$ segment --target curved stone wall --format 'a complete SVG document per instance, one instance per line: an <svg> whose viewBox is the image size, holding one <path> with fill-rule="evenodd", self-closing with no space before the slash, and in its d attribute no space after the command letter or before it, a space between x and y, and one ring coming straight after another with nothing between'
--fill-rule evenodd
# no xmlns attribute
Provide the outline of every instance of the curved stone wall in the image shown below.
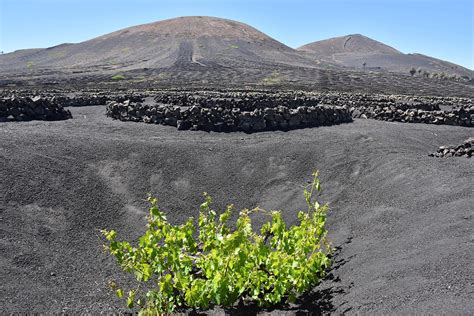
<svg viewBox="0 0 474 316"><path fill-rule="evenodd" d="M175 126L182 131L188 129L224 132L243 131L248 133L272 130L287 130L308 127L324 126L350 122L352 118L347 108L332 106L303 106L293 109L283 106L273 108L255 109L251 111L246 111L239 108L209 107L192 106L188 107L181 107L169 105L133 103L128 101L121 103L113 101L107 104L106 114L110 117L124 121L130 121L161 124Z"/></svg>
<svg viewBox="0 0 474 316"><path fill-rule="evenodd" d="M0 122L13 121L45 120L63 120L72 118L70 111L64 109L63 106L47 98L37 97L32 98L28 97L13 97L11 98L6 98L0 99Z"/></svg>
<svg viewBox="0 0 474 316"><path fill-rule="evenodd" d="M436 124L442 124L472 127L474 123L474 104L473 99L448 97L414 97L394 95L332 93L290 92L278 92L274 93L264 92L225 92L197 91L193 92L179 91L162 91L155 96L155 103L185 107L197 106L201 108L233 109L238 108L244 111L252 111L260 109L276 108L282 106L292 110L301 107L316 107L322 105L344 106L349 108L353 118L366 118L389 121Z"/></svg>

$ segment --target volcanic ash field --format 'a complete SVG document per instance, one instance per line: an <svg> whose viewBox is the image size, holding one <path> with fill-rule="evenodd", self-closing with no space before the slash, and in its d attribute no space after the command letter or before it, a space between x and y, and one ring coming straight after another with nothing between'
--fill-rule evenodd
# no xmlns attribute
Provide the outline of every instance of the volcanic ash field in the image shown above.
<svg viewBox="0 0 474 316"><path fill-rule="evenodd" d="M237 130L230 133L202 131L211 125L223 127L210 113L227 113L226 106L233 106L232 100L226 103L213 94L214 102L200 102L210 96L202 92L167 94L170 99L184 95L191 104L179 104L169 99L168 105L161 105L164 93L156 92L153 98L146 96L112 96L102 101L108 105L60 106L61 102L72 105L74 99L16 97L3 99L4 104L20 104L26 113L33 108L43 108L52 113L66 113L61 120L50 121L48 116L15 116L10 114L0 126L0 189L2 272L1 305L4 312L90 313L125 311L124 303L116 298L107 285L111 278L123 284L130 282L102 250L98 229L113 228L126 238L134 239L144 231L147 191L157 196L171 221L176 223L197 215L202 191L208 192L214 197L216 209L222 210L228 202L239 208L258 206L285 210L284 215L292 223L295 219L295 211L305 207L301 189L314 169L320 169L324 191L320 199L330 203L329 235L337 250L334 268L306 301L285 311L277 308L276 314L303 311L382 313L444 312L466 313L471 307L472 251L473 160L466 141L472 132L472 107L464 106L464 112L471 113L471 126L461 119L451 125L431 122L428 115L418 123L398 119L396 108L389 117L382 97L372 97L373 113L383 113L378 119L356 118L358 106L324 105L323 109L337 107L346 121L327 123L327 113L316 104L323 98L327 104L344 96L303 94L289 102L282 94L256 94L253 101L264 100L248 116L271 129L239 131L239 121L221 120ZM418 113L415 102L404 97L393 97L402 113ZM441 146L464 144L463 155L453 154L430 156ZM128 104L128 115L122 120L106 116L116 104ZM187 130L178 130L176 116L197 111ZM423 111L446 117L460 109L437 110L434 101L428 106L424 100ZM144 124L147 109L164 107L162 117ZM283 121L300 123L289 130L280 128ZM321 123L312 128L307 120L312 114ZM269 109L281 118L268 118ZM88 99L83 96L76 100L87 105ZM343 95L354 100L362 97L355 95ZM246 116L243 104L239 115ZM265 218L257 217L256 222L261 223ZM213 112L214 105L223 109ZM436 99L447 104L450 100Z"/></svg>
<svg viewBox="0 0 474 316"><path fill-rule="evenodd" d="M327 227L335 252L331 269L321 283L295 303L268 310L251 308L235 310L212 309L208 314L255 314L292 315L329 313L380 314L474 314L473 283L474 129L474 71L448 62L418 54L404 54L393 48L358 34L316 42L294 49L241 22L207 17L183 17L124 29L76 44L65 44L43 49L31 49L0 55L0 313L89 314L131 312L109 287L111 280L125 288L133 282L104 251L100 229L115 229L122 238L135 241L145 231L148 192L157 197L170 222L182 223L190 216L198 217L203 191L214 197L214 209L221 211L231 202L237 209L257 207L282 210L284 219L295 224L297 211L306 208L303 192L313 170L319 169L323 190L319 199L330 204ZM258 226L269 218L257 213L253 222Z"/></svg>

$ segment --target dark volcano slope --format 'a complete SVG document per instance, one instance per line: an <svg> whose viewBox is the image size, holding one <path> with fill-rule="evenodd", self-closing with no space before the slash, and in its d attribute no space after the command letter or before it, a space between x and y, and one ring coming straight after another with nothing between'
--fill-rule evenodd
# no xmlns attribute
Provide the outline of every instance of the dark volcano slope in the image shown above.
<svg viewBox="0 0 474 316"><path fill-rule="evenodd" d="M307 301L289 311L275 310L274 314L295 314L299 311L318 311L340 313L407 314L420 313L473 314L472 287L472 249L474 160L465 158L436 158L427 156L441 145L461 143L472 134L472 130L460 127L378 122L373 120L357 120L352 124L281 132L267 132L249 135L178 131L172 127L115 121L104 117L104 106L72 108L73 120L53 122L3 123L0 127L0 259L0 310L4 313L103 313L124 311L124 303L117 300L106 285L112 278L122 285L127 282L110 257L103 253L97 229L116 228L121 236L134 239L143 231L146 192L156 195L172 221L179 222L191 215L197 215L201 192L207 191L215 198L215 208L223 209L224 203L234 203L238 208L257 206L287 210L284 217L294 221L296 209L304 207L302 189L314 167L320 169L324 190L322 198L332 205L328 227L333 244L340 247L331 279L324 281Z"/></svg>
<svg viewBox="0 0 474 316"><path fill-rule="evenodd" d="M354 34L332 38L307 44L297 49L320 62L326 62L342 66L360 69L364 69L364 62L366 70L378 70L396 72L407 74L411 68L419 69L432 73L462 76L466 76L470 78L474 78L474 71L452 63L420 54L405 54L389 46L359 34Z"/></svg>
<svg viewBox="0 0 474 316"><path fill-rule="evenodd" d="M459 82L450 80L426 79L418 76L412 77L406 74L377 72L364 72L355 70L303 68L278 65L270 66L240 68L236 67L193 68L179 69L177 67L165 69L132 70L122 73L126 79L121 81L113 81L113 73L87 73L69 74L52 72L44 75L18 75L13 78L0 74L0 87L8 96L8 91L12 89L19 90L26 92L34 90L47 91L51 89L64 92L91 90L95 93L106 94L112 94L118 91L149 91L157 88L164 89L186 88L192 90L226 89L249 90L305 90L321 92L331 91L336 92L395 94L411 95L463 97L474 98L474 84L467 82Z"/></svg>
<svg viewBox="0 0 474 316"><path fill-rule="evenodd" d="M21 71L45 69L95 71L123 71L147 68L173 68L182 69L232 67L281 64L311 67L314 63L301 56L299 52L279 42L250 26L239 22L220 18L195 16L197 17L181 17L127 28L86 41L76 44L65 44L44 49L16 52L0 56L0 69L7 71Z"/></svg>

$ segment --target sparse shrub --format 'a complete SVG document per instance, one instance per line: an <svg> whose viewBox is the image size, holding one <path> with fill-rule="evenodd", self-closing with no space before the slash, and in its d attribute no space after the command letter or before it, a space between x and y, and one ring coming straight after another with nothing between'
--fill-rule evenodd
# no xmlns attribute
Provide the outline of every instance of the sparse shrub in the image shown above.
<svg viewBox="0 0 474 316"><path fill-rule="evenodd" d="M269 76L262 79L262 83L265 85L274 85L281 84L282 82L282 77L278 71L273 71Z"/></svg>
<svg viewBox="0 0 474 316"><path fill-rule="evenodd" d="M283 219L280 211L266 211L260 208L244 209L240 212L234 230L227 224L235 208L231 205L219 216L212 208L210 195L204 194L205 200L200 207L200 214L196 224L192 217L182 225L173 225L168 222L164 213L157 205L157 199L149 197L150 206L146 233L140 238L137 246L132 246L128 241L118 241L115 230L102 230L103 234L108 241L105 249L113 255L124 270L135 275L138 282L137 288L127 291L127 304L129 308L140 306L142 315L160 315L172 313L178 306L204 310L214 305L231 306L237 302L253 302L261 306L268 306L284 301L295 301L297 297L317 284L323 276L330 263L328 255L332 249L326 239L327 232L325 225L328 206L320 204L313 199L313 192L321 190L317 172L315 172L313 182L303 190L308 210L298 212L299 224L289 227ZM260 233L254 232L251 217L255 213L264 213L272 219L261 227ZM113 283L113 287L119 297L124 297L125 290Z"/></svg>
<svg viewBox="0 0 474 316"><path fill-rule="evenodd" d="M120 74L118 74L113 76L112 75L111 79L116 81L120 80L124 80L125 78L126 77Z"/></svg>
<svg viewBox="0 0 474 316"><path fill-rule="evenodd" d="M466 76L462 76L454 74L447 74L444 72L440 73L431 73L433 74L426 73L426 77L428 78L430 77L434 79L446 80L455 81L468 81L470 77ZM423 75L425 76L425 72Z"/></svg>
<svg viewBox="0 0 474 316"><path fill-rule="evenodd" d="M156 79L160 79L160 80L164 79L168 79L170 77L170 73L166 72L160 72L156 77Z"/></svg>

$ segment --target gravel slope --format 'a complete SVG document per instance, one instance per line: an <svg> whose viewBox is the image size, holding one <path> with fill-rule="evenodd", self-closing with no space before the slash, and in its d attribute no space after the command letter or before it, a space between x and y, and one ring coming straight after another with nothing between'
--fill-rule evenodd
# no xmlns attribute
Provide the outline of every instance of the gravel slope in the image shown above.
<svg viewBox="0 0 474 316"><path fill-rule="evenodd" d="M282 132L268 132L249 135L239 133L227 134L181 131L171 127L114 121L104 116L105 107L71 108L74 119L52 122L2 123L0 128L0 310L4 313L18 312L59 313L103 313L123 310L123 302L116 300L107 287L107 281L114 278L121 284L125 283L110 257L102 252L97 229L114 228L127 238L136 238L143 230L146 192L150 192L158 196L172 221L177 222L197 213L201 192L207 191L214 197L216 209L232 202L238 207L258 206L288 210L285 217L295 219L294 210L304 206L301 186L306 183L313 168L320 169L324 190L323 199L331 204L329 228L334 245L339 247L335 268L313 295L300 305L288 310L274 310L275 314L294 314L300 311L318 312L470 314L474 313L473 288L474 281L473 250L474 160L465 158L438 159L426 156L442 145L459 143L473 134L473 130L461 127L392 123L369 120L357 120L352 124Z"/></svg>
<svg viewBox="0 0 474 316"><path fill-rule="evenodd" d="M405 54L389 46L360 34L349 34L351 35L342 36L314 42L302 46L297 49L318 60L330 62L342 66L368 70L397 72L407 74L412 67L433 73L441 74L443 72L450 75L464 76L473 77L474 71L446 61L420 54Z"/></svg>

